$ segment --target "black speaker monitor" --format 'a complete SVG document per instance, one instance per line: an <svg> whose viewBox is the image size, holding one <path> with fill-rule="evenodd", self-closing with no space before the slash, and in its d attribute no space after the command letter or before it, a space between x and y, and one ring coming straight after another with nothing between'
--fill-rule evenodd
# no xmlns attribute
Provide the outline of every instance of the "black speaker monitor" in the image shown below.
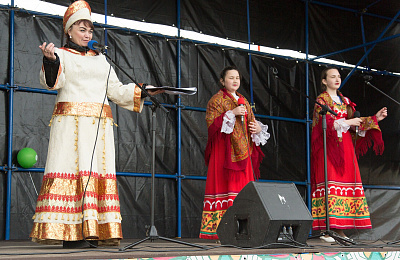
<svg viewBox="0 0 400 260"><path fill-rule="evenodd" d="M218 236L222 245L233 245L241 247L255 247L277 243L292 243L291 237L296 241L301 243L305 243L311 228L313 219L309 211L299 193L294 183L271 183L249 182L242 190L235 199L232 206L227 210L221 220L217 230ZM273 248L276 244L270 246Z"/></svg>

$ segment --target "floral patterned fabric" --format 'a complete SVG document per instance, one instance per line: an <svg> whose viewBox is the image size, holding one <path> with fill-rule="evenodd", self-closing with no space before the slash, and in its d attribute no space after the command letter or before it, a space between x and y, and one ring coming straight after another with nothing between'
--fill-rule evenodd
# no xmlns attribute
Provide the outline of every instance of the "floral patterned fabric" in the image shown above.
<svg viewBox="0 0 400 260"><path fill-rule="evenodd" d="M338 137L338 133L334 126L340 119L347 119L352 118L355 111L355 104L339 92L340 104L334 102L328 93L324 92L317 99L318 102L327 106L339 115L335 116L329 113L326 115L327 127L327 151L328 185L328 204L330 228L337 229L363 229L372 228L371 224L369 210L365 196L358 165L357 156L365 153L369 146L374 142L374 149L378 154L383 152L383 144L381 132L375 116L369 117L363 117L361 125L359 129L366 132L365 137L355 136L351 129L341 132L342 137ZM318 113L322 110L317 104L314 110L312 136L312 170L311 174L312 194L312 201L313 229L317 230L326 229L325 192L324 163L323 145L322 116ZM356 149L354 149L353 138L357 138Z"/></svg>
<svg viewBox="0 0 400 260"><path fill-rule="evenodd" d="M208 103L206 117L208 128L208 140L205 157L208 168L200 234L200 238L209 239L218 239L217 230L218 225L225 212L232 204L237 195L248 182L254 181L254 177L251 162L253 166L256 176L261 162L264 155L261 151L260 147L255 145L251 140L247 122L254 119L254 115L246 99L245 102L248 113L245 117L244 124L244 136L242 128L242 123L238 117L236 120L233 132L230 134L221 133L223 118L226 112L233 109L237 106L237 100L225 90L221 90L212 97ZM248 155L249 146L248 141L250 144L251 161Z"/></svg>

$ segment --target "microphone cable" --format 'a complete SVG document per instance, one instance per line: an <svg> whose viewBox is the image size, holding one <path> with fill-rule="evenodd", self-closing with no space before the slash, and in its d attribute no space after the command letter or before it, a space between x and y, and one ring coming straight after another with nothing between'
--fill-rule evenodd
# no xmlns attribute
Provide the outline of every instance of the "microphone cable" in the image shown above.
<svg viewBox="0 0 400 260"><path fill-rule="evenodd" d="M101 109L98 121L95 139L93 150L91 158L89 174L87 182L85 186L84 191L82 197L82 216L81 229L83 240L91 246L89 247L93 247L97 248L99 246L93 244L85 238L84 233L84 205L85 197L88 185L91 177L93 164L94 155L97 143L98 136L101 119L102 114L105 103L105 101L107 97L108 88L109 84L109 79L111 71L111 64L108 65L110 65L106 84L106 89ZM98 201L98 195L97 197L97 203Z"/></svg>

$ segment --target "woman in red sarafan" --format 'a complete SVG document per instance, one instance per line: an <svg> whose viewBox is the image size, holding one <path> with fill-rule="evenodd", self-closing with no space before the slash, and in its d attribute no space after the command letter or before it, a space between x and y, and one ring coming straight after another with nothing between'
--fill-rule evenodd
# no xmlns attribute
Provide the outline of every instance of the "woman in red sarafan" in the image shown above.
<svg viewBox="0 0 400 260"><path fill-rule="evenodd" d="M372 228L370 219L369 210L364 193L357 160L358 155L364 155L373 142L375 154L382 154L384 147L382 136L378 123L388 115L386 106L380 110L373 116L368 117L354 118L355 104L341 94L338 90L341 84L340 74L337 68L330 67L323 71L321 77L321 85L323 93L316 98L318 102L327 106L339 115L337 116L327 113L326 117L327 125L327 145L328 203L330 230L335 231L341 236L347 238L342 230L349 229L368 229ZM322 115L318 114L322 108L316 104L314 109L312 131L312 154L311 158L312 166L311 173L313 230L326 230L325 193L324 163L323 144ZM331 236L325 235L320 238L327 242L335 242ZM356 137L356 150L352 143ZM357 136L355 132L357 126L359 130Z"/></svg>
<svg viewBox="0 0 400 260"><path fill-rule="evenodd" d="M240 86L240 74L237 68L228 65L221 73L220 78L220 85L221 89L209 100L207 107L206 118L208 129L208 140L205 155L205 159L208 169L200 234L200 238L209 239L218 239L216 231L219 223L226 210L231 206L236 196L247 183L254 181L255 177L259 176L259 166L264 155L259 146L260 144L264 145L269 138L268 126L256 121L252 110L249 103L242 95L237 92ZM245 104L240 107L239 104Z"/></svg>

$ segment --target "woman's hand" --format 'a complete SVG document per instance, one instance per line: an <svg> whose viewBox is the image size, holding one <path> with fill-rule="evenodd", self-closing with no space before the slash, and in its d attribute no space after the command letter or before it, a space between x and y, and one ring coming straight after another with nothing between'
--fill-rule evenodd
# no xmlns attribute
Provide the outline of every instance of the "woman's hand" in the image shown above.
<svg viewBox="0 0 400 260"><path fill-rule="evenodd" d="M376 117L378 122L386 118L388 114L387 113L387 107L383 107L383 108L379 110L376 114Z"/></svg>
<svg viewBox="0 0 400 260"><path fill-rule="evenodd" d="M147 87L153 88L155 86L151 85L146 85L146 87L145 88L149 95L153 96L159 94L166 92L164 91L166 90L154 89L148 89Z"/></svg>
<svg viewBox="0 0 400 260"><path fill-rule="evenodd" d="M353 119L348 119L344 121L344 122L350 126L360 126L360 125L362 121L362 119L360 118L351 118Z"/></svg>
<svg viewBox="0 0 400 260"><path fill-rule="evenodd" d="M235 116L244 116L246 114L246 110L247 111L245 106L243 105L239 106L238 106L234 109L232 111Z"/></svg>
<svg viewBox="0 0 400 260"><path fill-rule="evenodd" d="M147 90L148 93L152 96L163 93L166 91L164 90Z"/></svg>
<svg viewBox="0 0 400 260"><path fill-rule="evenodd" d="M262 131L260 130L262 130L260 125L259 125L257 121L253 121L249 123L249 129L251 134L256 134L260 132Z"/></svg>
<svg viewBox="0 0 400 260"><path fill-rule="evenodd" d="M55 55L54 50L55 52L55 45L53 43L49 43L48 46L45 41L43 44L38 47L42 50L43 55L49 60L54 61L58 58Z"/></svg>

